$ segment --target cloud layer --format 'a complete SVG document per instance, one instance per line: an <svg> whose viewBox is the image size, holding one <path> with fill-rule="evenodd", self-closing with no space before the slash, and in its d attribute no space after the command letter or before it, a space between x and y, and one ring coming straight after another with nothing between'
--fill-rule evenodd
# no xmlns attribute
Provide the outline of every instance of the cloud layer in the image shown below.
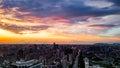
<svg viewBox="0 0 120 68"><path fill-rule="evenodd" d="M63 36L62 34L78 35L78 36L81 34L93 35L105 37L119 37L120 35L119 28L120 30L120 18L119 20L120 14L120 0L1 0L0 3L0 29L6 30L17 34L26 34L25 32L35 33L39 33L42 31L44 31L55 34L59 34L58 33Z"/></svg>
<svg viewBox="0 0 120 68"><path fill-rule="evenodd" d="M19 9L17 10L30 12L32 13L28 15L30 15L42 17L46 17L53 16L53 15L60 16L66 18L70 18L82 16L101 16L115 14L119 14L120 9L118 9L119 7L119 0L105 0L99 1L101 0L94 1L96 0L88 1L90 0L73 0L75 1L71 0L46 0L42 1L44 0L41 1L35 0L2 0L4 1L0 4L2 4L2 8L6 8L6 9L10 8L19 7ZM92 1L93 1L93 6L92 5L92 4L91 5L87 5L86 3L90 3L89 4L92 3ZM102 4L103 3L105 3L103 8L100 8L98 7L104 5ZM99 4L98 3L98 2L102 2L102 3L99 3ZM112 3L110 6L109 3ZM94 4L98 4L96 5ZM106 4L108 5L105 5Z"/></svg>

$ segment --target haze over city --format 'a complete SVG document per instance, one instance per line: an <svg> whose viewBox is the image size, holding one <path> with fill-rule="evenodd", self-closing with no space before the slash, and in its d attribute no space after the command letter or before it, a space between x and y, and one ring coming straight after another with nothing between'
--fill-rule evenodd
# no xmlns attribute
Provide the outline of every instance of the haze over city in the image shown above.
<svg viewBox="0 0 120 68"><path fill-rule="evenodd" d="M119 20L120 14L120 0L0 0L0 42L1 44L8 43L16 44L23 43L51 43L55 42L61 44L84 44L101 42L106 43L116 43L120 42L120 18Z"/></svg>

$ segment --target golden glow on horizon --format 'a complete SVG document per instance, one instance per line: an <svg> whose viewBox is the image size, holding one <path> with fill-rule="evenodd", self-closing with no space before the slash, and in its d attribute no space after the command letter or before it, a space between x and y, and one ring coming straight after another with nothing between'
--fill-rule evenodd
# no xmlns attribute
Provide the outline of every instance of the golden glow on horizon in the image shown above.
<svg viewBox="0 0 120 68"><path fill-rule="evenodd" d="M109 38L103 37L92 35L81 34L81 35L63 34L58 33L58 34L51 34L43 31L43 32L36 34L25 34L21 35L10 33L6 31L0 30L0 43L19 43L17 44L22 43L50 43L54 42L59 43L74 43L72 44L76 43L80 44L81 43L93 43L98 41L101 42L108 42L117 41L115 42L120 41L120 39L118 38ZM59 34L59 36L57 35Z"/></svg>

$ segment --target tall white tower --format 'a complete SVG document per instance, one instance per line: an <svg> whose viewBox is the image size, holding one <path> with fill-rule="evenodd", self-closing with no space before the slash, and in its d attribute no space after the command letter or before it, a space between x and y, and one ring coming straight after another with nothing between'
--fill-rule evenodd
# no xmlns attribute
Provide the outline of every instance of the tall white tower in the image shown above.
<svg viewBox="0 0 120 68"><path fill-rule="evenodd" d="M85 68L89 68L89 60L86 56L86 58L84 58Z"/></svg>

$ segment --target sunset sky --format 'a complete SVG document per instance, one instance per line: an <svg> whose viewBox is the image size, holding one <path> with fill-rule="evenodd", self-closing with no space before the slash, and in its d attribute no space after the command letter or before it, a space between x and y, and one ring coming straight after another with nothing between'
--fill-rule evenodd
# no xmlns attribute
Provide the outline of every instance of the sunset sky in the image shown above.
<svg viewBox="0 0 120 68"><path fill-rule="evenodd" d="M54 42L62 44L69 44L67 43L74 44L83 44L103 42L104 43L115 43L120 42L120 0L0 0L0 42L1 44L8 43L12 44L27 43L29 44L34 43L43 43L41 44L48 43L52 43Z"/></svg>

